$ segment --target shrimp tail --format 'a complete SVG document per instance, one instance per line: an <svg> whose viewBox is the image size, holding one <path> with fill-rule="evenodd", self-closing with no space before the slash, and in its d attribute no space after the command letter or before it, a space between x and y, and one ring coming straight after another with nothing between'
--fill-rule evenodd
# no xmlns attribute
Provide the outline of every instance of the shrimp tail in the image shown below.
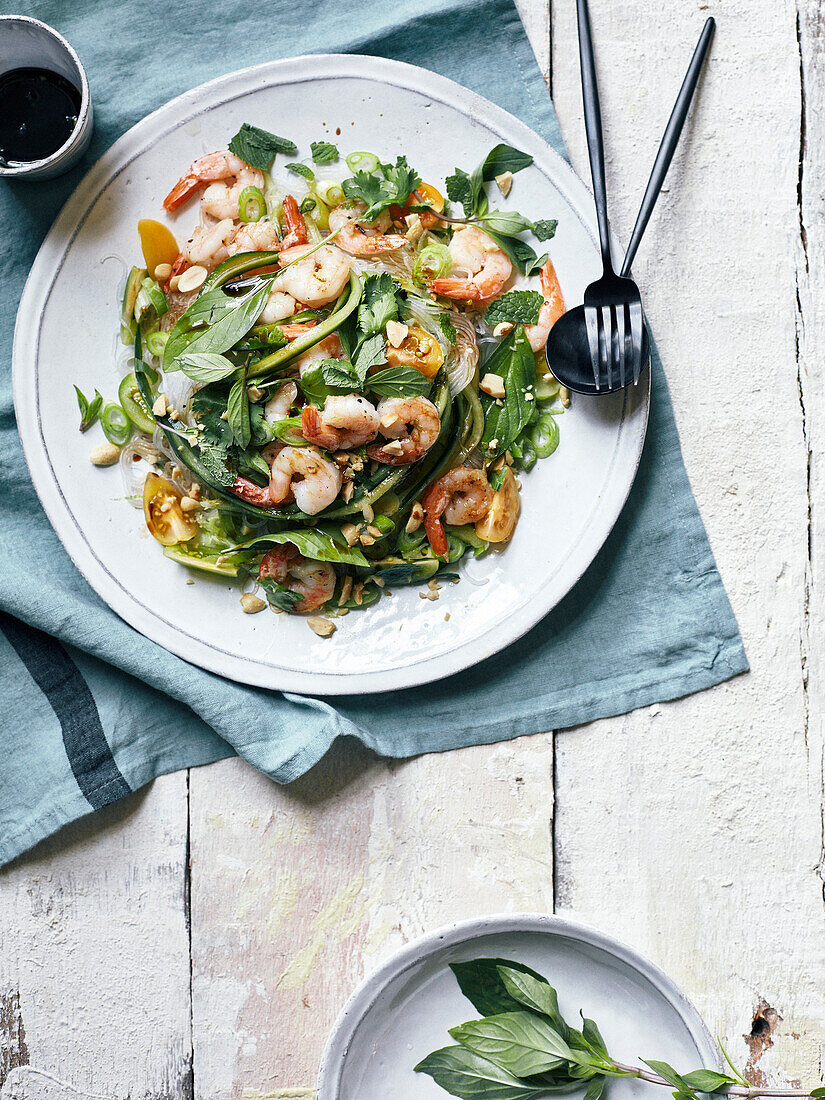
<svg viewBox="0 0 825 1100"><path fill-rule="evenodd" d="M549 258L540 271L540 282L544 298L550 303L554 322L566 311L565 303L556 271L552 262Z"/></svg>
<svg viewBox="0 0 825 1100"><path fill-rule="evenodd" d="M180 178L163 201L163 206L168 212L173 212L186 203L203 185L203 181L191 174Z"/></svg>
<svg viewBox="0 0 825 1100"><path fill-rule="evenodd" d="M308 404L301 409L302 425L302 434L308 442L327 449L335 449L338 445L338 433L333 429L325 428L319 409L315 405Z"/></svg>
<svg viewBox="0 0 825 1100"><path fill-rule="evenodd" d="M291 195L287 195L283 201L283 209L287 232L281 243L283 249L308 243L308 234L305 220L299 209L296 199Z"/></svg>
<svg viewBox="0 0 825 1100"><path fill-rule="evenodd" d="M430 546L439 557L448 557L448 543L441 519L444 505L443 494L437 481L430 489L422 500L422 506L424 510L424 526Z"/></svg>
<svg viewBox="0 0 825 1100"><path fill-rule="evenodd" d="M270 494L269 486L262 487L245 478L238 476L233 484L227 490L247 503L263 508L268 509L275 507Z"/></svg>

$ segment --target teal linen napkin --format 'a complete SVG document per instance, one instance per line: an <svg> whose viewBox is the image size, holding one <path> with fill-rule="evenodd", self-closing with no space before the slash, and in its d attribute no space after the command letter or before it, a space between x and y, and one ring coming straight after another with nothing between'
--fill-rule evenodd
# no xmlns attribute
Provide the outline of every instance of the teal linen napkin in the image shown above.
<svg viewBox="0 0 825 1100"><path fill-rule="evenodd" d="M49 183L0 182L0 501L0 663L4 710L0 725L0 863L9 860L67 822L115 800L160 774L238 754L279 782L291 781L311 767L340 735L354 735L383 756L401 757L570 726L706 688L748 668L741 640L689 486L661 364L654 355L650 428L638 477L620 520L599 557L569 596L524 639L471 671L424 688L374 696L319 699L252 689L196 669L135 632L108 609L75 570L44 515L27 474L13 417L10 368L13 322L25 276L46 231L85 169L126 129L158 105L194 85L240 67L307 52L360 52L422 64L479 92L524 120L560 152L564 152L552 105L512 0L406 0L383 6L368 0L331 0L319 6L276 0L261 6L239 0L183 0L172 7L159 28L146 7L122 0L37 0L24 11L57 27L77 49L88 71L96 110L96 133L86 161L70 175Z"/></svg>

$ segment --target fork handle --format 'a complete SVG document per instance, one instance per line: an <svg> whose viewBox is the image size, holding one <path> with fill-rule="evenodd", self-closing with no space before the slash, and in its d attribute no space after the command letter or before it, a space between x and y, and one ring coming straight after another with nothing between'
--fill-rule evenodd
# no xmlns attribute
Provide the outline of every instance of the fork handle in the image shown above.
<svg viewBox="0 0 825 1100"><path fill-rule="evenodd" d="M606 273L613 273L609 239L602 126L588 5L587 0L577 0L578 30L585 126L597 216L601 251L603 264Z"/></svg>
<svg viewBox="0 0 825 1100"><path fill-rule="evenodd" d="M625 276L629 273L634 258L658 198L680 138L697 86L705 58L707 54L715 28L715 21L712 17L707 19L699 39L662 139L622 266L621 274Z"/></svg>

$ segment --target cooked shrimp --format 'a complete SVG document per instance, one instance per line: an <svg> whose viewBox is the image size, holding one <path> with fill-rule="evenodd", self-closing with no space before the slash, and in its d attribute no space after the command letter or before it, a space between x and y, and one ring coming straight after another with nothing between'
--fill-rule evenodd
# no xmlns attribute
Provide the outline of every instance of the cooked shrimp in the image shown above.
<svg viewBox="0 0 825 1100"><path fill-rule="evenodd" d="M300 260L307 250L305 245L299 245L281 251L279 261L282 265L291 264L278 279L280 287L306 306L322 306L333 302L340 294L349 280L351 261L341 250L331 245L323 246Z"/></svg>
<svg viewBox="0 0 825 1100"><path fill-rule="evenodd" d="M559 282L552 262L548 259L542 268L540 274L541 287L544 300L539 313L539 320L536 325L525 325L525 332L534 353L544 348L550 330L557 320L565 313L566 309Z"/></svg>
<svg viewBox="0 0 825 1100"><path fill-rule="evenodd" d="M460 466L451 470L432 485L422 500L425 528L430 545L437 555L444 557L448 552L447 540L442 523L442 517L448 523L457 525L475 522L484 518L490 508L494 494L483 470Z"/></svg>
<svg viewBox="0 0 825 1100"><path fill-rule="evenodd" d="M342 484L342 476L338 467L332 462L324 458L316 447L297 447L287 446L282 449L272 463L270 474L269 494L273 504L287 503L293 499L300 510L309 515L315 515L333 502L337 496Z"/></svg>
<svg viewBox="0 0 825 1100"><path fill-rule="evenodd" d="M367 257L398 250L408 243L403 235L385 233L391 224L389 212L385 211L372 223L365 223L358 220L366 210L366 205L358 202L337 206L329 212L329 222L330 230L337 233L336 240L341 249L354 256Z"/></svg>
<svg viewBox="0 0 825 1100"><path fill-rule="evenodd" d="M245 187L252 186L262 189L264 185L263 173L251 167L238 157L226 150L220 150L206 155L193 162L188 171L175 185L163 202L165 209L171 212L183 205L205 184L210 184L203 195L202 209L215 218L239 217L238 198Z"/></svg>
<svg viewBox="0 0 825 1100"><path fill-rule="evenodd" d="M333 334L320 341L307 351L296 358L292 364L293 368L297 366L300 377L314 364L327 359L343 357L343 349L338 334ZM281 326L282 331L291 326Z"/></svg>
<svg viewBox="0 0 825 1100"><path fill-rule="evenodd" d="M299 311L299 304L291 295L281 289L276 281L273 285L263 309L257 320L258 324L271 324L289 318Z"/></svg>
<svg viewBox="0 0 825 1100"><path fill-rule="evenodd" d="M275 222L261 220L256 222L242 223L236 227L232 237L227 246L228 255L236 255L244 252L267 251L277 251L281 249L282 244Z"/></svg>
<svg viewBox="0 0 825 1100"><path fill-rule="evenodd" d="M291 407L295 403L298 392L296 383L292 381L286 381L279 386L265 404L264 409L264 418L269 424L288 418Z"/></svg>
<svg viewBox="0 0 825 1100"><path fill-rule="evenodd" d="M263 487L259 486L250 480L238 475L232 485L228 487L228 491L247 503L261 508L270 509L276 507L271 497L268 485Z"/></svg>
<svg viewBox="0 0 825 1100"><path fill-rule="evenodd" d="M235 229L234 223L229 217L209 227L201 225L196 226L191 236L174 262L167 284L177 275L181 274L189 267L196 264L202 266L211 271L230 256L228 248Z"/></svg>
<svg viewBox="0 0 825 1100"><path fill-rule="evenodd" d="M421 458L434 444L440 432L440 419L438 411L433 403L423 396L403 398L385 398L380 401L376 410L379 420L379 433L390 441L383 444L374 444L367 448L367 455L378 462L395 466L408 464Z"/></svg>
<svg viewBox="0 0 825 1100"><path fill-rule="evenodd" d="M454 271L460 273L437 279L429 283L430 291L450 298L469 301L485 301L500 294L512 271L512 264L504 252L487 233L475 226L469 225L455 231L448 247Z"/></svg>
<svg viewBox="0 0 825 1100"><path fill-rule="evenodd" d="M264 555L259 568L259 578L271 577L279 584L301 595L301 601L295 604L289 613L307 613L320 607L333 597L336 578L334 568L328 563L308 559L301 555L293 544L285 544L274 548Z"/></svg>
<svg viewBox="0 0 825 1100"><path fill-rule="evenodd" d="M364 397L354 394L338 396L329 395L326 399L323 412L313 405L306 405L302 410L302 434L307 441L329 450L345 450L360 446L374 439L379 431L379 418L376 408Z"/></svg>

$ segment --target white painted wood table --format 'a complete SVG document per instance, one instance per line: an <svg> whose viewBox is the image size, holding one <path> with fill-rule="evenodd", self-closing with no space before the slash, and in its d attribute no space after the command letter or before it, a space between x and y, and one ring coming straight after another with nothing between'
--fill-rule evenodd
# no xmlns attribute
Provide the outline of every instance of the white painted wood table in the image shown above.
<svg viewBox="0 0 825 1100"><path fill-rule="evenodd" d="M750 655L751 674L691 698L577 729L400 763L382 761L350 742L289 789L279 788L237 760L166 777L123 803L65 832L0 874L0 1099L33 1100L92 1096L115 1100L256 1100L312 1096L319 1054L340 1005L364 973L401 943L449 920L500 910L553 911L594 923L651 956L681 984L755 1081L819 1081L825 1052L825 910L823 903L824 508L825 375L825 156L825 9L815 0L591 0L601 79L613 220L626 240L664 122L700 26L710 7L719 24L696 112L635 268L668 372L688 471ZM523 12L576 166L586 176L573 0L522 0Z"/></svg>

